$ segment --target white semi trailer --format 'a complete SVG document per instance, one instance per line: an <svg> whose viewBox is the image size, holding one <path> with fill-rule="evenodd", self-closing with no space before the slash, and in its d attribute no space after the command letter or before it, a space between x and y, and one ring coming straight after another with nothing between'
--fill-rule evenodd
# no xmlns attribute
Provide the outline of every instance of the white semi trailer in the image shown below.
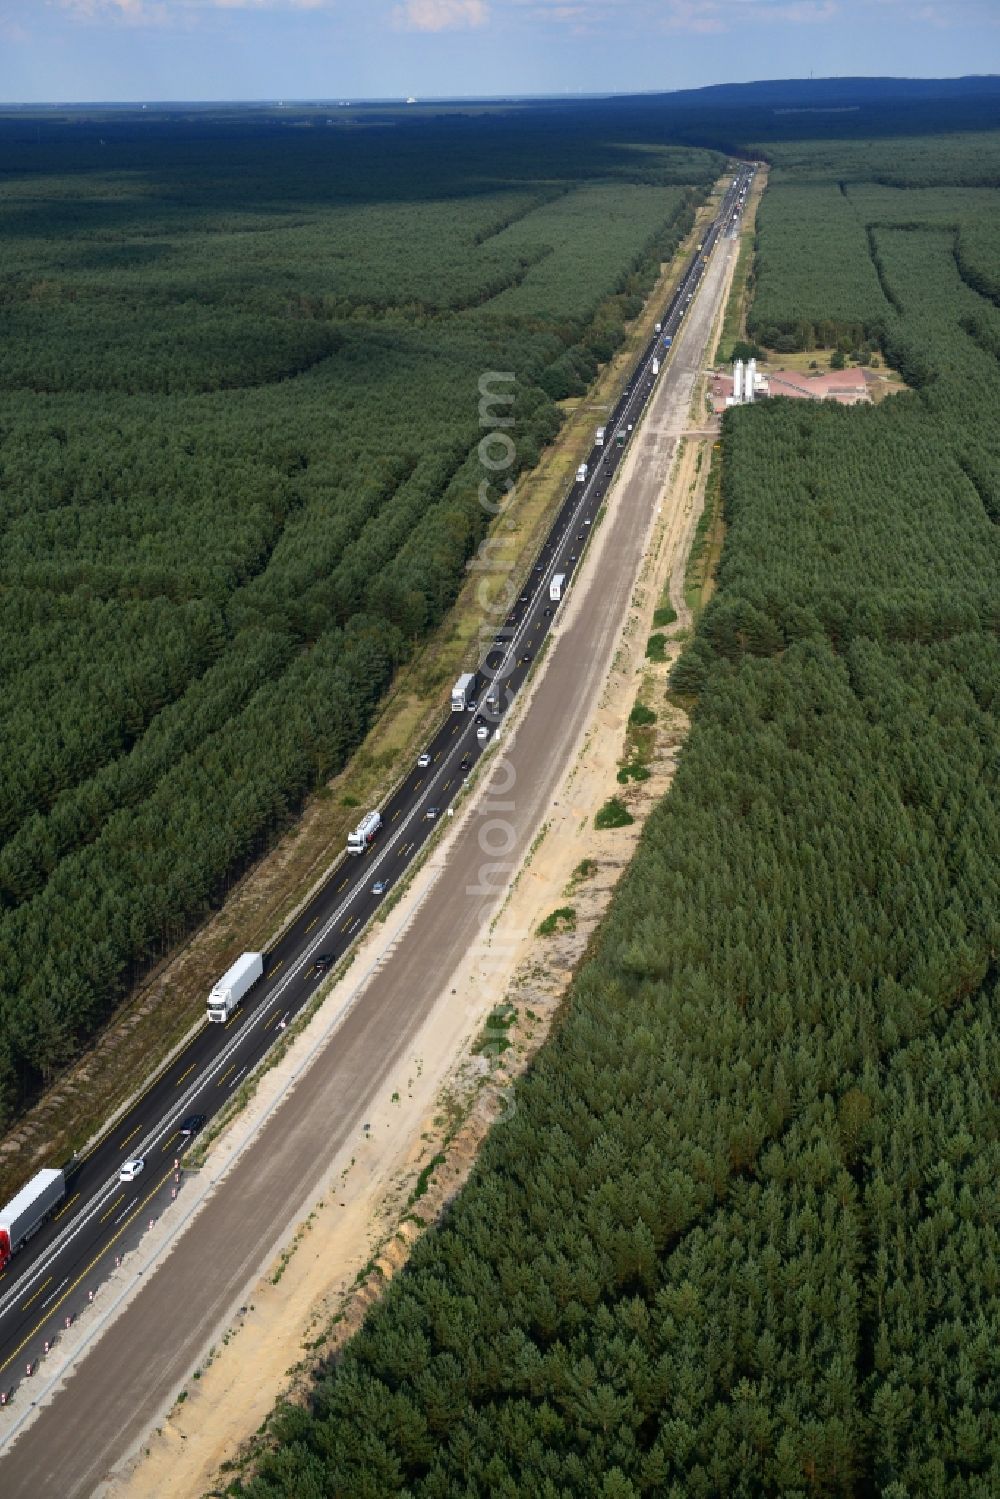
<svg viewBox="0 0 1000 1499"><path fill-rule="evenodd" d="M210 1022L225 1023L255 983L262 977L264 969L264 954L257 952L244 952L213 987L207 1000L207 1015Z"/></svg>
<svg viewBox="0 0 1000 1499"><path fill-rule="evenodd" d="M452 690L451 699L451 708L453 712L464 712L474 700L477 681L477 673L466 673L460 676Z"/></svg>
<svg viewBox="0 0 1000 1499"><path fill-rule="evenodd" d="M13 1199L0 1209L0 1272L5 1268L10 1258L43 1223L65 1196L66 1190L63 1170L46 1168L38 1172Z"/></svg>

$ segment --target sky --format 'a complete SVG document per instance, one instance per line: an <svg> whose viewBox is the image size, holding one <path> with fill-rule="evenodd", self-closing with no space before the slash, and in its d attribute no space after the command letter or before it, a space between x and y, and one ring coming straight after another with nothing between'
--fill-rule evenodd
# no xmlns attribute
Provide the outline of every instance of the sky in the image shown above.
<svg viewBox="0 0 1000 1499"><path fill-rule="evenodd" d="M0 103L187 100L300 100L646 91L755 79L862 74L931 77L1000 72L1000 0L0 0Z"/></svg>

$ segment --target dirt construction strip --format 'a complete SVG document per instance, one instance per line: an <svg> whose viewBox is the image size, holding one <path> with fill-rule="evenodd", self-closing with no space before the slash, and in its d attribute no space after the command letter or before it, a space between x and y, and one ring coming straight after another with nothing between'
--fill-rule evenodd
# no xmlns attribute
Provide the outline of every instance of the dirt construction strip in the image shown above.
<svg viewBox="0 0 1000 1499"><path fill-rule="evenodd" d="M373 1202L412 1143L454 1062L504 991L531 927L516 912L543 860L529 866L511 897L510 879L558 803L586 736L608 737L601 697L614 670L621 674L622 635L647 549L666 523L675 545L695 523L685 484L663 494L729 273L734 245L724 240L689 311L641 431L625 461L541 672L495 748L479 794L459 816L403 901L331 996L330 1005L344 1012L344 987L361 990L328 1043L318 1047L308 1069L304 1060L330 1022L325 1006L290 1055L266 1077L256 1102L214 1151L198 1186L205 1200L183 1234L172 1234L171 1215L190 1216L188 1188L157 1229L170 1248L156 1269L140 1275L149 1254L137 1255L107 1299L121 1296L121 1310L52 1392L0 1462L4 1495L90 1495L100 1491L140 1453L210 1349L237 1332L234 1353L254 1377L219 1413L218 1425L182 1477L175 1441L169 1464L138 1465L124 1491L195 1494L212 1459L225 1456L270 1407L286 1370L259 1370L247 1355L255 1335L248 1288L293 1242L296 1225L317 1209L287 1268L287 1314L292 1319L314 1305L315 1290L297 1297L295 1281L317 1262L329 1286L344 1262L353 1267L368 1246ZM579 840L590 807L578 777L570 786L560 825L571 860L597 835ZM490 926L509 898L507 913L523 923L510 942ZM540 853L555 859L554 823ZM630 657L625 681L634 693L635 665ZM255 1401L245 1396L264 1372ZM364 988L356 975L375 968Z"/></svg>

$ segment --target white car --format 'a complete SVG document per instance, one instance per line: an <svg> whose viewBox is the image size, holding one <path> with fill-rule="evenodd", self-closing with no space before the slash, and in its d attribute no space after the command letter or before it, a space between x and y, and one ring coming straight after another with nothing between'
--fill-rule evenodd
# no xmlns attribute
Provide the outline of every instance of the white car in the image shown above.
<svg viewBox="0 0 1000 1499"><path fill-rule="evenodd" d="M418 757L417 766L421 769L425 769L429 767L431 763L431 757L428 752L424 752Z"/></svg>
<svg viewBox="0 0 1000 1499"><path fill-rule="evenodd" d="M484 723L478 727L476 732L478 741L483 742L487 740L489 736L489 729Z"/></svg>
<svg viewBox="0 0 1000 1499"><path fill-rule="evenodd" d="M126 1161L122 1166L119 1173L119 1180L123 1182L129 1182L133 1181L140 1175L144 1168L145 1163L144 1158L138 1157Z"/></svg>

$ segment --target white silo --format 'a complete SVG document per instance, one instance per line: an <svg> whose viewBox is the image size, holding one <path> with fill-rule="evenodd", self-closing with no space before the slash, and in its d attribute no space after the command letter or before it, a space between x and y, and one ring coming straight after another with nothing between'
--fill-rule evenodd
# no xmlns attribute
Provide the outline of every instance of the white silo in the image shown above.
<svg viewBox="0 0 1000 1499"><path fill-rule="evenodd" d="M753 403L756 383L756 360L752 357L747 363L745 385L745 401L748 403Z"/></svg>
<svg viewBox="0 0 1000 1499"><path fill-rule="evenodd" d="M733 366L733 401L737 404L741 404L743 399L743 360L736 360Z"/></svg>

